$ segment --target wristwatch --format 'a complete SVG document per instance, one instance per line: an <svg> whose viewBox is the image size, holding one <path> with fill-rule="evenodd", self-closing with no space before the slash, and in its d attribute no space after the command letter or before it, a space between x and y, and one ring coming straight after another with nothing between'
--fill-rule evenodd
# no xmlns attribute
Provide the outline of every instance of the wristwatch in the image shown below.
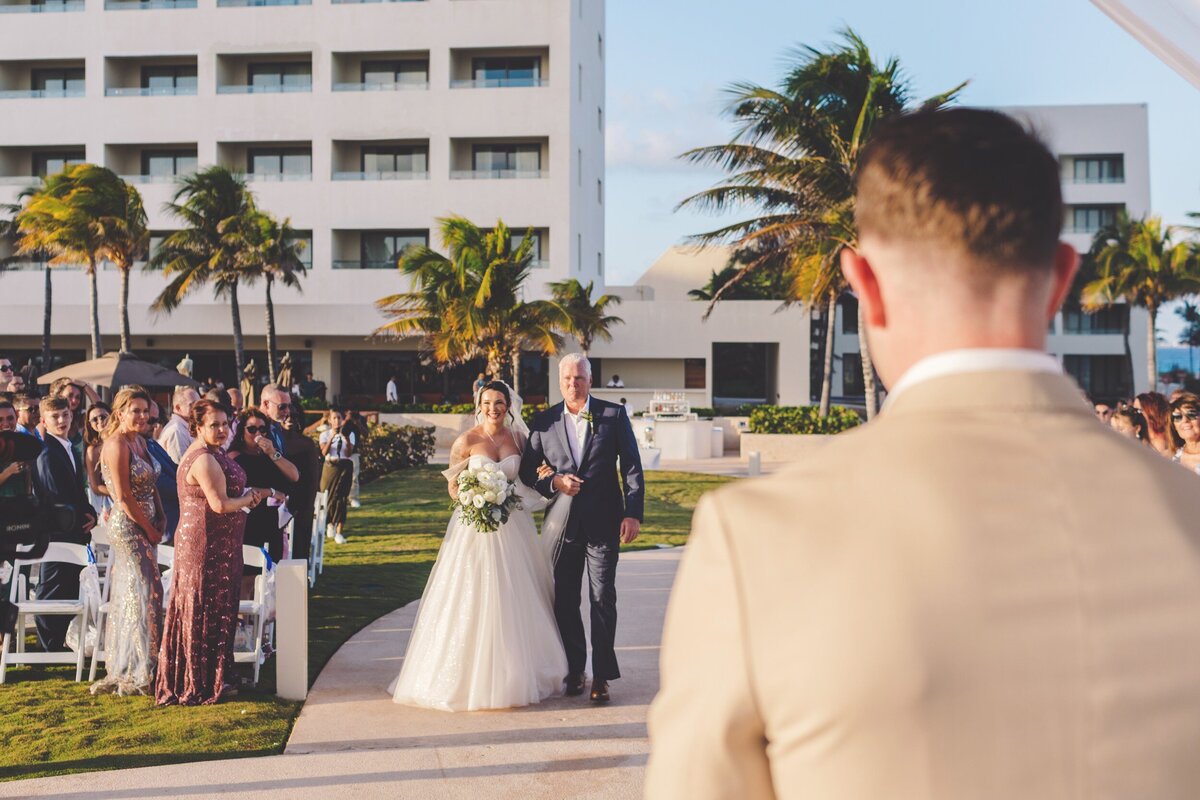
<svg viewBox="0 0 1200 800"><path fill-rule="evenodd" d="M273 461L277 461L282 458L282 453L278 451L276 451L271 457L272 462Z"/></svg>

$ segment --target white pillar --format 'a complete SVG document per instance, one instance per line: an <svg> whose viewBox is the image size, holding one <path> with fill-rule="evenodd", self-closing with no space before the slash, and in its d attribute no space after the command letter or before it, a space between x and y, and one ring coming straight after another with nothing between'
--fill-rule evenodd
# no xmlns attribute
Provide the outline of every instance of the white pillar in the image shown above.
<svg viewBox="0 0 1200 800"><path fill-rule="evenodd" d="M308 692L308 578L306 561L299 559L290 559L279 562L276 568L276 646L277 694L285 700L304 700Z"/></svg>

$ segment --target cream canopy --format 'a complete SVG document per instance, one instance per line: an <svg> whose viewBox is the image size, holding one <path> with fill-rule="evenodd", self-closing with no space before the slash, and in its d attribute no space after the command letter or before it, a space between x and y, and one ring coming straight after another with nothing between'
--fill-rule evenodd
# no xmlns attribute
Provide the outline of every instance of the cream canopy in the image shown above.
<svg viewBox="0 0 1200 800"><path fill-rule="evenodd" d="M1091 0L1094 4L1138 40L1161 60L1200 90L1200 0Z"/></svg>

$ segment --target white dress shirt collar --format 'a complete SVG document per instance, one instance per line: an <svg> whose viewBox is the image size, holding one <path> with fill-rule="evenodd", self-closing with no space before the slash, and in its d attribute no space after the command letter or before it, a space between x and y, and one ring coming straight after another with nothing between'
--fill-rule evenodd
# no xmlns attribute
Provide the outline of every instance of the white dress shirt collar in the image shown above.
<svg viewBox="0 0 1200 800"><path fill-rule="evenodd" d="M578 414L571 413L564 399L564 413L574 419L581 416L590 410L590 394Z"/></svg>
<svg viewBox="0 0 1200 800"><path fill-rule="evenodd" d="M947 351L924 358L909 368L890 391L884 403L885 409L903 392L920 383L950 375L977 372L1010 371L1027 372L1062 373L1062 366L1056 357L1039 350L1010 348L971 348Z"/></svg>

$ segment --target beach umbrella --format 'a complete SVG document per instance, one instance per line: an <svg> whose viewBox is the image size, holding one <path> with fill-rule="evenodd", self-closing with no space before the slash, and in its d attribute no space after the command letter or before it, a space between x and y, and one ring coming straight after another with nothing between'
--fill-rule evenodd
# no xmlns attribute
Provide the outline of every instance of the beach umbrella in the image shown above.
<svg viewBox="0 0 1200 800"><path fill-rule="evenodd" d="M102 357L66 366L39 377L38 384L49 384L60 378L66 378L116 390L123 386L133 384L155 388L182 386L200 386L199 382L178 372L141 359L130 353L110 352Z"/></svg>

